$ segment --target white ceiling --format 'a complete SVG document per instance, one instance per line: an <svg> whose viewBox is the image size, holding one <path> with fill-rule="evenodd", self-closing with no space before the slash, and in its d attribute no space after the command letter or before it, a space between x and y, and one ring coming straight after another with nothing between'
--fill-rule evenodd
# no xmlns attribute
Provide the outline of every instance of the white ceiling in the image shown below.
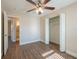
<svg viewBox="0 0 79 59"><path fill-rule="evenodd" d="M24 0L2 0L1 2L2 8L3 10L7 10L5 11L10 15L14 15L25 14L29 14L29 13L25 12L28 10L33 8L35 6L31 4ZM47 2L47 6L51 6L52 7L53 6L57 9L62 8L66 6L75 2L77 1L75 0L51 0L48 4ZM47 14L52 12L53 11L46 10L45 9L43 14ZM31 11L33 12L30 12L30 14L35 14L34 13L36 14L35 11ZM36 1L38 0L34 0L32 1ZM44 0L42 0L42 1L43 1Z"/></svg>

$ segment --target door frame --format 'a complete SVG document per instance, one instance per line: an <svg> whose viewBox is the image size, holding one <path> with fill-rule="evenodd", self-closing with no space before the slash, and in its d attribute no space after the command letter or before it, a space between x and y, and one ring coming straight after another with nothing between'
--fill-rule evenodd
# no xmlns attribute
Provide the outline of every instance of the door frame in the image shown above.
<svg viewBox="0 0 79 59"><path fill-rule="evenodd" d="M66 46L65 35L65 13L61 13L59 14L60 20L60 50L61 52L65 52L66 47L65 44ZM47 17L45 19L45 44L49 44L49 19L51 18ZM57 16L58 16L58 15L57 14Z"/></svg>
<svg viewBox="0 0 79 59"><path fill-rule="evenodd" d="M16 42L17 41L16 38L16 29L17 23L16 23L18 19L19 25L19 44L20 42L20 20L19 16L9 16L11 15L7 16L10 18L11 22L11 38L12 42Z"/></svg>

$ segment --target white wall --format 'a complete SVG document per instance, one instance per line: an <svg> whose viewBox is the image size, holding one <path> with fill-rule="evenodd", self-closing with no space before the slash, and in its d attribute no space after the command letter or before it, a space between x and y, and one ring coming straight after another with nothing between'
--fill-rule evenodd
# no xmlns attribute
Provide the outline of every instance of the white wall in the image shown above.
<svg viewBox="0 0 79 59"><path fill-rule="evenodd" d="M77 56L77 6L76 5L77 3L74 3L70 5L61 9L55 11L54 12L48 15L46 15L47 17L51 18L52 17L58 16L60 13L64 13L66 17L66 21L65 22L66 24L65 25L66 26L66 29L65 30L66 30L66 34L65 35L66 35L66 38L65 38L66 39L66 52L76 57ZM44 30L44 29L41 29ZM45 17L45 16L44 16ZM41 20L42 20L42 19ZM44 20L43 20L44 21ZM42 21L41 22L42 22ZM44 24L43 24L44 25ZM42 27L41 28L42 28ZM44 35L43 36L44 36Z"/></svg>
<svg viewBox="0 0 79 59"><path fill-rule="evenodd" d="M22 15L20 19L20 43L21 45L34 42L39 41L40 41L40 23L39 18L35 15Z"/></svg>
<svg viewBox="0 0 79 59"><path fill-rule="evenodd" d="M71 6L67 7L66 12L66 51L70 54L75 55L73 56L78 56L76 55L77 53L77 8L76 4L72 4L74 5L69 5Z"/></svg>
<svg viewBox="0 0 79 59"><path fill-rule="evenodd" d="M45 42L45 19L46 18L42 17L40 19L40 40L43 42Z"/></svg>
<svg viewBox="0 0 79 59"><path fill-rule="evenodd" d="M60 23L59 25L60 21L60 19L57 15L56 17L50 18L49 31L50 29L49 33L50 37L49 39L51 43L52 42L57 44L61 43L59 42L60 40Z"/></svg>
<svg viewBox="0 0 79 59"><path fill-rule="evenodd" d="M66 22L65 26L66 24L66 30L65 28L66 32L66 35L65 33L66 37L66 52L76 57L77 57L77 3L74 3L70 5L65 8L61 9L60 12L61 13L65 13L66 17L65 24Z"/></svg>

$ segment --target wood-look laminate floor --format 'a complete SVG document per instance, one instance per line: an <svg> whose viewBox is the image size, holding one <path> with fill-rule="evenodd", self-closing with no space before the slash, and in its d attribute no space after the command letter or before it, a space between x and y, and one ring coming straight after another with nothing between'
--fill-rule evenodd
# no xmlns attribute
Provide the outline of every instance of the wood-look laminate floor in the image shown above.
<svg viewBox="0 0 79 59"><path fill-rule="evenodd" d="M5 59L47 59L45 58L51 55L49 53L49 55L44 57L44 56L41 55L47 52L52 50L53 51L55 52L51 53L52 54L57 53L63 57L65 59L77 59L65 53L61 53L58 48L60 47L54 44L46 45L45 44L41 42L37 42L35 43L30 44L19 46L19 44L17 43L13 43L9 45L9 48L7 54L2 58ZM53 59L55 58L50 58Z"/></svg>

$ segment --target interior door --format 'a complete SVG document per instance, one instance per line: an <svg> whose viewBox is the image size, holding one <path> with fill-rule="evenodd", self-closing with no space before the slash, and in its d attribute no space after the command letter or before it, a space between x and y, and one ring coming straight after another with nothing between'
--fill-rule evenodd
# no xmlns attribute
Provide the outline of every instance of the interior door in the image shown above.
<svg viewBox="0 0 79 59"><path fill-rule="evenodd" d="M4 10L4 54L5 56L8 49L8 18L6 12Z"/></svg>

